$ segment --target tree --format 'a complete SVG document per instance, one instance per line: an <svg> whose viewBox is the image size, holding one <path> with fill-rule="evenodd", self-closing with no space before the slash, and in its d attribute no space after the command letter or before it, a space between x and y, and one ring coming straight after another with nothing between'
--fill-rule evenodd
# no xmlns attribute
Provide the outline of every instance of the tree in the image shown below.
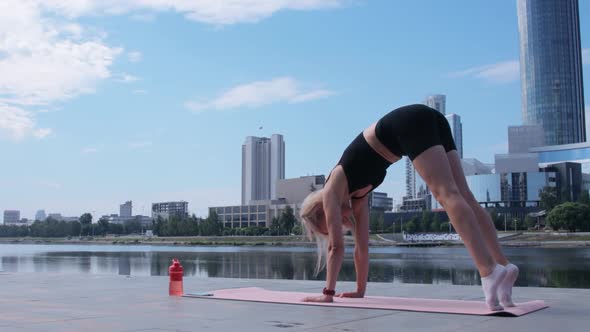
<svg viewBox="0 0 590 332"><path fill-rule="evenodd" d="M590 230L590 207L580 203L566 202L557 206L548 214L546 222L548 226L549 226L555 230L564 229L573 232L578 231L576 230L586 231Z"/></svg>
<svg viewBox="0 0 590 332"><path fill-rule="evenodd" d="M406 222L403 227L405 232L410 233L415 233L417 228L417 226L416 225L418 220L417 217L413 217L410 221Z"/></svg>
<svg viewBox="0 0 590 332"><path fill-rule="evenodd" d="M277 236L275 235L280 235L281 230L280 227L279 219L275 217L273 217L271 222L270 231L270 235Z"/></svg>
<svg viewBox="0 0 590 332"><path fill-rule="evenodd" d="M84 225L88 225L92 223L92 219L93 219L92 215L89 213L85 213L81 215L79 219L81 224Z"/></svg>
<svg viewBox="0 0 590 332"><path fill-rule="evenodd" d="M296 219L293 213L293 210L288 204L281 214L279 218L279 224L282 231L286 234L291 234L291 233L296 221Z"/></svg>
<svg viewBox="0 0 590 332"><path fill-rule="evenodd" d="M545 186L541 190L539 194L540 202L540 206L548 212L551 210L560 203L560 198L556 187Z"/></svg>
<svg viewBox="0 0 590 332"><path fill-rule="evenodd" d="M384 220L384 213L381 211L371 211L370 214L369 224L369 228L372 233L377 233L382 231L383 230Z"/></svg>
<svg viewBox="0 0 590 332"><path fill-rule="evenodd" d="M98 229L100 234L104 235L108 232L109 228L109 222L107 218L100 218L98 222Z"/></svg>
<svg viewBox="0 0 590 332"><path fill-rule="evenodd" d="M422 214L421 223L420 227L423 232L427 232L430 231L431 227L432 218L432 214L431 212L427 210L423 210Z"/></svg>
<svg viewBox="0 0 590 332"><path fill-rule="evenodd" d="M441 230L441 226L440 217L438 213L433 213L432 222L430 226L430 229L434 232L440 232Z"/></svg>
<svg viewBox="0 0 590 332"><path fill-rule="evenodd" d="M588 191L583 189L578 199L578 202L585 205L590 206L590 195Z"/></svg>

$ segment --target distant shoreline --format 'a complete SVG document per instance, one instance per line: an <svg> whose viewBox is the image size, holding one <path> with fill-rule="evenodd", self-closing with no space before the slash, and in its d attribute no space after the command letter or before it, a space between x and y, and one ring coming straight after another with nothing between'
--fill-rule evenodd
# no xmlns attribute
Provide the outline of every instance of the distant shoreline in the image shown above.
<svg viewBox="0 0 590 332"><path fill-rule="evenodd" d="M315 242L311 242L302 236L225 236L161 237L131 236L108 236L104 237L39 238L24 237L0 238L0 244L64 244L87 245L145 245L168 246L260 246L315 247ZM538 247L549 248L590 247L590 234L580 234L522 233L500 239L503 247ZM428 242L414 243L384 239L381 235L371 235L370 247L430 247L434 246L453 247L461 247L463 243L453 242L442 242L432 243ZM353 246L354 242L351 236L346 236L346 246Z"/></svg>

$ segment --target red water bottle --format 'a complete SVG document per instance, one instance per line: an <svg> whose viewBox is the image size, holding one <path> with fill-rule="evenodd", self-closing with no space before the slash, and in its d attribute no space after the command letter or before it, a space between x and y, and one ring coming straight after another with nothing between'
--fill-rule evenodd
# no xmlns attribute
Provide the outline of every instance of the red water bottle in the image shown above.
<svg viewBox="0 0 590 332"><path fill-rule="evenodd" d="M169 296L183 296L183 268L179 263L178 259L174 258L172 264L169 268L169 279L170 277L169 286Z"/></svg>

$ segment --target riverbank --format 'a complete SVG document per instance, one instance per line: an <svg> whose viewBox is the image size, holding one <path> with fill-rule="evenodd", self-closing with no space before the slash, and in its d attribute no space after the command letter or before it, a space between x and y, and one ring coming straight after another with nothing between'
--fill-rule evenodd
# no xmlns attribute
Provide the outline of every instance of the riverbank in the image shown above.
<svg viewBox="0 0 590 332"><path fill-rule="evenodd" d="M207 236L173 237L123 236L90 237L46 238L33 238L29 237L9 238L0 238L0 243L7 244L72 244L113 245L154 245L177 246L283 246L314 247L316 242L311 242L302 236ZM500 232L499 237L503 247L590 247L590 233L560 233L536 232L508 233ZM407 242L403 240L400 234L373 234L370 238L370 246L375 247L406 246L463 246L462 242ZM353 236L345 236L346 245L354 245Z"/></svg>

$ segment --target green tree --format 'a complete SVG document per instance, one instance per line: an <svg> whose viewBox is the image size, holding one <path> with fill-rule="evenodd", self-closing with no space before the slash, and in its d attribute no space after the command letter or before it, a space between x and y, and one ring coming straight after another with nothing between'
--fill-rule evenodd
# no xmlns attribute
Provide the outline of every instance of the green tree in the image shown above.
<svg viewBox="0 0 590 332"><path fill-rule="evenodd" d="M449 232L449 222L442 222L440 225L440 231L443 232Z"/></svg>
<svg viewBox="0 0 590 332"><path fill-rule="evenodd" d="M372 233L376 233L381 232L383 231L384 219L384 213L381 211L370 211L369 226L369 228Z"/></svg>
<svg viewBox="0 0 590 332"><path fill-rule="evenodd" d="M548 215L546 221L548 226L554 229L554 230L565 229L572 232L579 230L586 231L590 230L590 207L580 203L566 202L555 207Z"/></svg>
<svg viewBox="0 0 590 332"><path fill-rule="evenodd" d="M420 227L422 232L427 232L431 230L432 217L432 213L431 212L427 210L423 210L422 214L421 223Z"/></svg>
<svg viewBox="0 0 590 332"><path fill-rule="evenodd" d="M280 235L281 231L280 222L279 224L279 219L275 217L273 217L271 222L270 231L270 235L277 236L275 235Z"/></svg>
<svg viewBox="0 0 590 332"><path fill-rule="evenodd" d="M590 206L590 195L588 191L583 189L578 199L578 202L585 205Z"/></svg>
<svg viewBox="0 0 590 332"><path fill-rule="evenodd" d="M294 215L293 210L288 204L281 214L279 218L279 224L281 229L283 233L287 235L291 234L291 233L296 221L296 219Z"/></svg>
<svg viewBox="0 0 590 332"><path fill-rule="evenodd" d="M441 225L439 213L433 213L432 222L430 228L433 232L440 232L441 230Z"/></svg>
<svg viewBox="0 0 590 332"><path fill-rule="evenodd" d="M548 212L560 203L560 199L559 194L556 187L545 186L541 190L539 194L540 202L540 206Z"/></svg>
<svg viewBox="0 0 590 332"><path fill-rule="evenodd" d="M222 234L223 230L223 225L220 220L218 215L215 211L211 211L209 215L205 220L200 223L200 234L206 236L218 236Z"/></svg>
<svg viewBox="0 0 590 332"><path fill-rule="evenodd" d="M92 223L92 219L93 219L92 215L89 213L85 213L80 216L79 220L82 225L88 225Z"/></svg>
<svg viewBox="0 0 590 332"><path fill-rule="evenodd" d="M417 229L417 227L416 225L418 221L417 217L413 217L410 221L406 222L403 227L405 232L408 233L415 233Z"/></svg>

